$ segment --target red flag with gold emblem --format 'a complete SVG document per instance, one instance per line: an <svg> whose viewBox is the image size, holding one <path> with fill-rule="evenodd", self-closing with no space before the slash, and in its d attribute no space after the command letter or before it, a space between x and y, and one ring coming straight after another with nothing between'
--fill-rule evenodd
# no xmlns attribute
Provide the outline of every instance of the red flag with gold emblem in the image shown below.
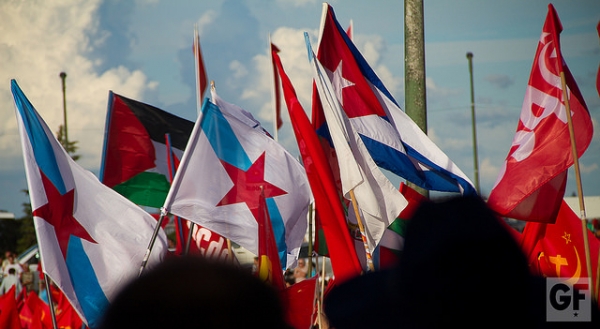
<svg viewBox="0 0 600 329"><path fill-rule="evenodd" d="M574 283L580 278L588 276L581 220L563 199L555 224L548 224L528 222L523 232L523 246L525 246L525 241L530 240L529 247L533 246L532 251L524 250L529 256L529 262L532 273L546 277L558 277L567 279ZM592 282L594 282L597 275L598 255L600 242L593 233L586 229L588 236L592 273ZM530 243L532 239L538 240L534 243Z"/></svg>
<svg viewBox="0 0 600 329"><path fill-rule="evenodd" d="M582 156L591 142L593 131L592 122L586 104L576 83L561 54L559 38L562 26L554 7L549 3L548 12L536 52L517 129L508 154L496 182L489 195L488 204L494 211L503 216L528 221L553 223L565 192L568 168L575 163L571 143L575 143L578 157ZM573 135L571 138L567 115L571 116ZM570 108L570 115L567 111L567 100ZM563 87L562 76L567 85Z"/></svg>

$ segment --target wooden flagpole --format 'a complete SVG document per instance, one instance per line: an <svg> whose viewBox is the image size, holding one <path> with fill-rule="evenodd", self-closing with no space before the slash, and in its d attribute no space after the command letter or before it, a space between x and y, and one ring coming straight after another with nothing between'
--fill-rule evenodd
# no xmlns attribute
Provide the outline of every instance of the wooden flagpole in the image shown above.
<svg viewBox="0 0 600 329"><path fill-rule="evenodd" d="M568 126L570 135L572 153L577 186L581 221L586 263L586 268L587 270L590 289L593 293L593 298L597 299L597 294L593 284L592 277L593 273L592 271L590 251L587 230L587 223L583 192L579 164L579 156L578 158L576 143L574 129L572 121L570 106L564 72L562 69L560 73L564 101L566 110Z"/></svg>
<svg viewBox="0 0 600 329"><path fill-rule="evenodd" d="M358 205L354 193L353 189L351 189L350 192L351 199L353 207L356 217L358 225L360 230L361 236L365 249L367 264L369 271L374 271L374 267L372 259L372 255L370 249L368 245L366 236L363 223L359 212Z"/></svg>

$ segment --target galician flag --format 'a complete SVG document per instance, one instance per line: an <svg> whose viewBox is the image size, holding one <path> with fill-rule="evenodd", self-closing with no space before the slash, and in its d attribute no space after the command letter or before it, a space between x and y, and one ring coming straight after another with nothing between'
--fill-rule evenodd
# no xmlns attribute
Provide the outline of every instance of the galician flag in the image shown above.
<svg viewBox="0 0 600 329"><path fill-rule="evenodd" d="M221 99L213 90L212 101L204 102L200 116L195 125L163 208L170 213L192 221L225 237L258 255L258 227L259 195L263 189L282 265L287 268L295 262L307 229L307 219L308 205L313 199L304 169L298 161L278 143L268 136L259 124L240 108Z"/></svg>
<svg viewBox="0 0 600 329"><path fill-rule="evenodd" d="M68 299L87 326L95 328L105 309L122 286L137 275L157 224L155 219L141 208L103 184L90 172L79 166L65 151L19 87L16 81L12 79L11 87L15 103L36 234L44 273L52 279ZM161 261L167 250L167 241L164 231L160 230L147 264L148 268Z"/></svg>
<svg viewBox="0 0 600 329"><path fill-rule="evenodd" d="M102 182L138 205L160 208L163 204L170 187L169 170L165 135L170 135L171 149L176 157L181 157L191 133L194 123L150 105L116 94L111 91L109 97L102 161L99 177Z"/></svg>

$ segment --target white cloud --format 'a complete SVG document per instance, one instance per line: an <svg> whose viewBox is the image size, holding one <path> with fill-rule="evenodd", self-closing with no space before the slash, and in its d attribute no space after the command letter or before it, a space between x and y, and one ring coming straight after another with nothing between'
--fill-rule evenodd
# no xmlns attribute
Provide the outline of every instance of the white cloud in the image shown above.
<svg viewBox="0 0 600 329"><path fill-rule="evenodd" d="M6 169L13 168L20 163L21 153L12 95L9 89L9 79L15 79L25 94L52 130L56 132L64 120L62 84L59 74L63 71L67 73L66 82L67 127L69 139L78 141L81 165L92 170L99 167L103 138L108 96L109 89L135 98L141 94L142 90L155 86L147 81L146 76L140 71L132 71L124 67L116 67L100 73L95 72L96 65L88 56L95 46L88 36L96 31L98 24L96 17L100 1L92 0L87 1L65 0L60 2L50 1L0 1L0 61L3 67L0 73L0 102L1 106L0 117L0 151L3 155L0 165Z"/></svg>

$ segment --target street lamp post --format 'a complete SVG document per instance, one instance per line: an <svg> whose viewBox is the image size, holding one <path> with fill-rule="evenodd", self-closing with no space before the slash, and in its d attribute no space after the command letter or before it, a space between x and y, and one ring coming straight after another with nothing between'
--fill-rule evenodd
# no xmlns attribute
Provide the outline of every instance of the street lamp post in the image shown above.
<svg viewBox="0 0 600 329"><path fill-rule="evenodd" d="M472 131L473 144L474 164L474 173L475 187L477 192L480 193L479 180L478 156L477 145L476 129L475 108L474 94L473 79L473 67L472 63L473 53L468 51L466 55L469 63L470 83L471 105Z"/></svg>

